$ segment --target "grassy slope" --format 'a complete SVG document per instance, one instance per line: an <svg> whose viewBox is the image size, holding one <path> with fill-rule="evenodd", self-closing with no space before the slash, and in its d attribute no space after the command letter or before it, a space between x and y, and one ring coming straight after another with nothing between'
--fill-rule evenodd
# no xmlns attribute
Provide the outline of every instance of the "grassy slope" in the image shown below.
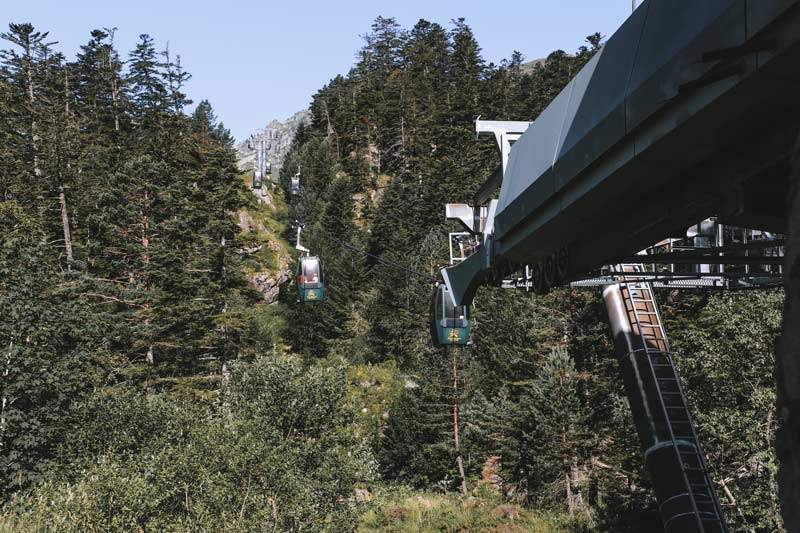
<svg viewBox="0 0 800 533"><path fill-rule="evenodd" d="M259 251L248 256L245 260L245 271L249 274L257 272L270 272L275 274L278 269L286 265L281 264L289 257L292 252L291 246L281 238L281 234L285 227L287 216L287 207L277 187L266 180L263 187L271 187L270 194L273 205L269 206L265 204L253 202L253 206L244 210L244 217L251 228L243 234L245 242L263 245ZM241 176L247 186L251 191L252 176L246 174ZM243 216L240 212L240 222Z"/></svg>
<svg viewBox="0 0 800 533"><path fill-rule="evenodd" d="M535 512L507 502L484 486L479 486L472 495L466 496L420 492L401 487L379 492L366 512L362 515L358 528L358 532L434 532L443 531L516 533L529 532L541 533L583 531L589 528L578 519L572 520L568 516Z"/></svg>

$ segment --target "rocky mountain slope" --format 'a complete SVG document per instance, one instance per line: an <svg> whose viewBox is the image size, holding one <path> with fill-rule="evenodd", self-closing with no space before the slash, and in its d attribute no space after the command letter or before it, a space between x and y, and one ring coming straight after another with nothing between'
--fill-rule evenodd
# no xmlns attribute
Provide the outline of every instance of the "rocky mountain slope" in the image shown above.
<svg viewBox="0 0 800 533"><path fill-rule="evenodd" d="M304 110L296 113L284 121L272 120L266 127L255 132L246 139L237 144L236 148L238 165L241 171L250 171L253 167L257 143L262 140L266 142L267 158L273 167L280 167L300 124L308 124L310 120L310 110Z"/></svg>

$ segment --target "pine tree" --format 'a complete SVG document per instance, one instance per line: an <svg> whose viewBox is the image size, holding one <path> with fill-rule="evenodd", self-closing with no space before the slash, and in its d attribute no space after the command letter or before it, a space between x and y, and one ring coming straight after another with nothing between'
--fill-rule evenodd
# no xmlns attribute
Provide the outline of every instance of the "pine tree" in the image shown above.
<svg viewBox="0 0 800 533"><path fill-rule="evenodd" d="M11 86L7 81L7 73L4 66L0 66L0 167L6 172L8 172L7 179L0 181L0 201L10 200L16 188L14 183L10 177L15 173L13 169L15 165L15 153L13 146L14 135L12 112L12 97Z"/></svg>
<svg viewBox="0 0 800 533"><path fill-rule="evenodd" d="M231 146L233 143L233 139L229 131L222 122L218 123L217 118L209 101L203 99L196 107L191 119L191 128L193 133L198 137L198 141L204 144L210 144L214 142L220 143L225 146Z"/></svg>
<svg viewBox="0 0 800 533"><path fill-rule="evenodd" d="M522 421L519 458L516 467L529 492L529 497L558 501L559 497L554 487L559 487L566 509L572 514L582 509L586 504L578 478L580 462L581 430L585 416L578 394L578 376L572 361L565 349L554 349L541 366L536 379L527 387L527 393L523 399L522 410L528 414Z"/></svg>
<svg viewBox="0 0 800 533"><path fill-rule="evenodd" d="M53 466L57 448L68 428L67 422L70 405L79 400L90 390L102 370L102 363L97 358L100 354L94 342L102 333L84 301L75 294L73 283L63 278L58 263L54 258L41 224L15 201L0 202L0 224L4 229L0 251L0 344L2 351L0 362L0 450L2 497L42 480Z"/></svg>
<svg viewBox="0 0 800 533"><path fill-rule="evenodd" d="M50 47L46 40L48 34L36 31L31 24L9 24L9 32L0 34L1 38L16 47L2 52L4 75L8 81L10 115L6 121L10 131L11 150L15 156L5 174L11 185L8 190L13 198L38 210L42 217L48 208L47 201L51 192L48 179L43 175L43 157L42 122L51 110L51 87L48 83L53 62L50 56Z"/></svg>
<svg viewBox="0 0 800 533"><path fill-rule="evenodd" d="M152 127L170 108L168 89L161 74L163 63L159 61L153 40L148 34L141 34L136 48L130 53L129 62L129 71L126 82L129 89L131 104L131 110L139 125Z"/></svg>
<svg viewBox="0 0 800 533"><path fill-rule="evenodd" d="M119 139L119 134L123 129L127 103L122 71L122 62L113 44L115 29L109 30L92 30L90 42L82 46L75 62L71 67L73 74L76 99L76 110L83 118L86 124L87 141L93 146L106 146L108 142Z"/></svg>
<svg viewBox="0 0 800 533"><path fill-rule="evenodd" d="M380 172L392 168L397 168L398 150L402 150L403 140L403 130L402 103L398 105L398 98L402 101L402 88L398 94L396 81L400 79L403 58L402 51L408 37L394 18L386 18L378 16L371 27L372 32L365 36L365 44L360 53L360 60L356 67L359 92L358 104L355 109L355 117L367 117L361 143L357 147L356 153L359 159L368 159L372 172Z"/></svg>

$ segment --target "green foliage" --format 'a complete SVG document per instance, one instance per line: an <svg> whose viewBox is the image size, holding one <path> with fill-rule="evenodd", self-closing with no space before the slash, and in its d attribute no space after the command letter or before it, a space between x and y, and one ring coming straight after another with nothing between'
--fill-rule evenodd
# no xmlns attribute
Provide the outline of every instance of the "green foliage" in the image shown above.
<svg viewBox="0 0 800 533"><path fill-rule="evenodd" d="M585 417L578 394L578 375L572 360L564 349L554 349L539 367L536 379L526 387L518 407L525 413L521 422L520 452L517 467L529 491L533 494L542 484L569 476L572 469L577 468L579 449L587 440L581 433ZM569 485L562 490L574 491Z"/></svg>
<svg viewBox="0 0 800 533"><path fill-rule="evenodd" d="M588 529L586 524L565 515L533 512L517 505L507 503L495 493L483 490L467 497L417 492L402 488L378 493L370 509L360 519L357 532L425 532L448 531L523 532L547 533L581 531Z"/></svg>
<svg viewBox="0 0 800 533"><path fill-rule="evenodd" d="M384 430L391 406L403 390L404 380L396 365L392 360L384 363L374 365L368 364L348 365L348 375L350 382L349 397L356 414L356 423L359 429L359 435L374 442Z"/></svg>
<svg viewBox="0 0 800 533"><path fill-rule="evenodd" d="M456 462L456 453L452 441L451 415L449 410L452 404L447 397L447 391L438 390L432 380L421 383L410 381L405 389L390 407L390 418L381 438L376 454L385 478L399 481L417 488L438 487L451 490L457 485L455 468Z"/></svg>
<svg viewBox="0 0 800 533"><path fill-rule="evenodd" d="M72 292L76 281L62 278L48 250L41 227L14 202L0 202L0 226L5 227L0 246L0 345L2 349L0 372L2 379L0 421L0 482L3 497L15 490L41 480L52 466L55 447L68 429L64 420L70 405L101 379L101 365L106 362L103 352L92 350L92 342L100 335L99 326L86 311L86 304Z"/></svg>
<svg viewBox="0 0 800 533"><path fill-rule="evenodd" d="M723 494L719 494L731 528L754 528L758 530L774 530L782 527L777 496L777 464L773 445L779 422L775 409L775 386L773 378L775 363L775 340L780 332L783 300L783 291L771 291L713 295L704 305L691 308L684 299L674 298L682 313L671 320L676 363L680 368L701 440L708 455L715 480L723 480L736 502L736 506Z"/></svg>
<svg viewBox="0 0 800 533"><path fill-rule="evenodd" d="M229 130L225 128L222 122L217 123L217 118L209 101L203 99L197 106L191 117L191 125L192 133L200 138L201 142L205 144L210 144L214 142L227 146L233 145L233 138Z"/></svg>
<svg viewBox="0 0 800 533"><path fill-rule="evenodd" d="M0 121L3 229L0 268L5 273L0 284L3 406L0 421L3 496L42 480L49 470L56 467L54 445L73 432L65 421L73 405L97 388L125 381L149 388L197 388L198 397L207 397L226 362L255 352L248 343L254 334L271 328L253 307L258 298L242 273L236 212L248 202L231 146L207 101L191 120L182 111L189 103L181 89L189 77L167 51L158 53L151 38L143 34L125 70L113 42L114 30L95 30L72 63L52 48L46 35L29 24L11 24L2 37L9 49L0 51L0 110L4 112Z"/></svg>
<svg viewBox="0 0 800 533"><path fill-rule="evenodd" d="M314 366L306 369L297 358L272 356L231 365L231 376L218 407L207 407L162 396L145 397L142 393L128 390L93 396L76 413L76 430L65 445L66 455L72 459L72 466L59 478L14 498L4 509L0 527L60 531L153 529L158 530L261 530L338 531L353 529L358 512L353 496L353 485L372 482L375 468L368 449L349 431L352 415L345 400L346 378L343 366Z"/></svg>
<svg viewBox="0 0 800 533"><path fill-rule="evenodd" d="M497 164L493 145L474 142L474 116L531 121L601 46L597 33L573 54L558 50L531 67L518 52L498 65L484 63L474 34L462 18L447 27L424 20L405 30L393 18L377 18L349 74L336 77L312 97L310 125L300 127L281 170L274 211L256 205L236 167L230 134L205 99L188 115L181 58L158 50L146 34L124 63L114 45L114 29L95 30L72 62L61 55L29 24L11 24L0 59L0 330L2 530L360 530L637 531L652 529L654 506L605 322L603 302L595 292L559 289L544 297L482 288L473 310L473 344L457 351L432 348L426 325L432 277L447 260L449 225L441 221L441 204L468 200ZM705 296L669 295L662 311L716 482L725 483L723 506L733 528L780 530L775 489L776 463L771 444L778 424L772 376L782 293ZM284 268L299 224L303 243L324 262L328 292L324 303L299 304L293 282L283 284L278 305L262 304L246 276ZM371 487L380 472L388 486L369 507L357 502L352 489ZM301 193L290 195L290 178L300 172ZM392 491L399 482L427 492Z"/></svg>

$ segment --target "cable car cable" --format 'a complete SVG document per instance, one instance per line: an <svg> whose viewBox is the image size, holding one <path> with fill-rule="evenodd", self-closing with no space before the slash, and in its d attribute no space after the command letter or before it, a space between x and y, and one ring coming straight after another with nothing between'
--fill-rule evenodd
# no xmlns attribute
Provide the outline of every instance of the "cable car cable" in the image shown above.
<svg viewBox="0 0 800 533"><path fill-rule="evenodd" d="M321 227L318 229L327 234L329 238L342 246L351 250L357 253L362 254L373 259L382 264L389 267L422 277L433 283L438 283L438 280L434 277L430 275L396 263L387 260L378 255L370 253L365 250L361 250L349 243L343 241L333 236L333 234L327 229Z"/></svg>
<svg viewBox="0 0 800 533"><path fill-rule="evenodd" d="M369 255L379 261L376 265L396 270L400 269L406 272L415 274L422 277L431 282L438 283L438 280L428 275L400 265L393 263L373 254L360 250L356 247L335 237L328 229L320 228L321 232L327 234L329 238L346 248L359 254ZM405 311L411 317L418 315L419 311L410 308L400 304L396 303L396 309Z"/></svg>
<svg viewBox="0 0 800 533"><path fill-rule="evenodd" d="M407 272L424 278L432 283L438 283L439 281L436 277L396 263L385 259L375 254L372 254L364 250L360 250L353 246L334 237L330 231L324 228L319 228L324 232L333 240L345 247L360 254L362 254L384 264L386 266ZM399 222L397 218L390 215L388 216L395 224ZM298 220L301 226L305 224ZM317 200L321 195L317 194ZM290 205L296 205L293 201ZM301 213L304 215L308 213Z"/></svg>
<svg viewBox="0 0 800 533"><path fill-rule="evenodd" d="M329 230L323 226L317 226L318 230L330 239L344 248L356 253L373 259L379 265L398 270L421 277L427 281L437 285L436 298L442 289L442 283L430 274L387 260L380 256L361 249L337 237ZM442 340L442 333L433 333L435 320L431 318L431 331L433 336L439 340L434 340L434 344L440 345L445 344L460 344L468 342L470 325L465 311L464 318L467 324L460 324L455 306L452 311L452 316L449 321L453 323L449 336L446 340ZM298 242L300 233L305 225L303 221L297 220L298 226ZM462 338L462 333L457 332L457 329L466 331L466 339ZM415 316L416 312L406 308L410 316ZM448 317L446 308L443 316ZM304 214L296 213L304 218ZM401 309L406 306L396 306ZM447 318L443 322L448 322Z"/></svg>

